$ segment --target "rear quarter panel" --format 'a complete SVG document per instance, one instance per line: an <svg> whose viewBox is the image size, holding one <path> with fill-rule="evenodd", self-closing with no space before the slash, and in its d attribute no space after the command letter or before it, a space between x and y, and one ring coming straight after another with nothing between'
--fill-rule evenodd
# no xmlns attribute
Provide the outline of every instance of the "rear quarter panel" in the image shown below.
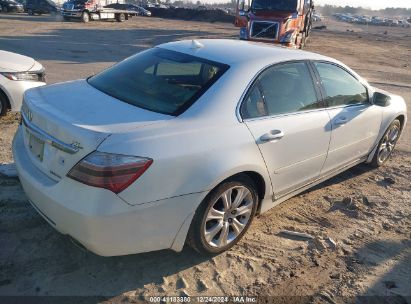
<svg viewBox="0 0 411 304"><path fill-rule="evenodd" d="M197 124L187 119L182 119L146 127L138 131L132 133L112 136L100 146L99 150L106 152L140 156L152 158L154 162L150 167L136 182L118 195L131 205L141 204L171 197L181 196L192 193L206 192L211 190L223 180L235 174L246 171L253 171L259 173L267 182L269 179L264 162L258 148L245 124L239 122L215 125L205 124ZM268 181L266 188L271 187ZM193 202L197 206L201 202Z"/></svg>

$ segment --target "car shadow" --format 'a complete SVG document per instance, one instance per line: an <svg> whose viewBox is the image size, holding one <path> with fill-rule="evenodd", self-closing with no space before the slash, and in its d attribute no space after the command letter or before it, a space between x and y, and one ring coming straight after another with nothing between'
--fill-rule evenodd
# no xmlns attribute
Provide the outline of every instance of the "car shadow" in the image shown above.
<svg viewBox="0 0 411 304"><path fill-rule="evenodd" d="M322 189L333 185L338 184L343 182L354 178L370 172L371 171L375 170L376 169L372 167L367 164L364 163L357 165L335 176L334 177L323 182L301 193L303 194Z"/></svg>
<svg viewBox="0 0 411 304"><path fill-rule="evenodd" d="M0 13L0 17L1 19L10 20L20 21L35 22L42 22L57 21L61 21L62 17L61 19L59 15L54 15L46 14L30 16L26 13Z"/></svg>
<svg viewBox="0 0 411 304"><path fill-rule="evenodd" d="M28 202L19 202L15 200L0 201L0 205L19 205L20 217L24 211L24 223L17 219L12 223L0 223L0 237L3 248L0 252L0 303L2 296L64 296L72 297L76 296L89 297L114 297L136 289L143 290L150 284L158 286L162 285L171 292L176 290L177 279L174 275L180 276L181 272L209 260L210 256L200 255L190 248L186 247L179 253L169 250L165 250L124 256L110 257L100 257L71 242L69 237L58 233L37 214ZM4 231L13 231L14 236L4 240Z"/></svg>

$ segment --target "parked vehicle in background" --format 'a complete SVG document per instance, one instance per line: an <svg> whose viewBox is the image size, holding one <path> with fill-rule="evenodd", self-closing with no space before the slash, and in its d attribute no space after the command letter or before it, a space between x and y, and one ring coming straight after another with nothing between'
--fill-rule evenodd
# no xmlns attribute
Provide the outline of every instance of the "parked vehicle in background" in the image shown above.
<svg viewBox="0 0 411 304"><path fill-rule="evenodd" d="M288 47L303 48L310 34L312 26L312 18L314 10L314 5L312 0L284 0L280 1L272 0L252 0L248 2L248 9L245 9L245 4L244 0L237 0L237 7L235 25L240 27L240 39L245 40L260 41L270 43L278 43Z"/></svg>
<svg viewBox="0 0 411 304"><path fill-rule="evenodd" d="M20 111L24 92L28 89L40 86L45 85L45 71L43 67L40 63L29 57L10 52L0 50L0 115L4 115L8 109L15 111Z"/></svg>
<svg viewBox="0 0 411 304"><path fill-rule="evenodd" d="M4 13L12 12L16 12L19 13L24 12L24 8L22 4L16 1L12 0L0 0L0 11Z"/></svg>
<svg viewBox="0 0 411 304"><path fill-rule="evenodd" d="M407 20L399 20L399 26L407 28L409 28L411 25Z"/></svg>
<svg viewBox="0 0 411 304"><path fill-rule="evenodd" d="M38 15L45 14L59 14L61 8L54 2L50 0L27 0L26 5L26 10L29 15L33 15L38 14Z"/></svg>
<svg viewBox="0 0 411 304"><path fill-rule="evenodd" d="M22 123L13 140L13 154L20 181L30 203L53 227L75 239L91 251L104 256L121 255L169 248L180 252L186 242L202 253L217 254L234 246L247 231L256 213L263 213L289 198L357 164L366 162L375 167L383 165L389 158L407 122L407 109L403 98L374 88L348 67L337 60L317 54L244 41L208 39L167 43L135 55L90 78L29 90L25 95L22 111Z"/></svg>
<svg viewBox="0 0 411 304"><path fill-rule="evenodd" d="M142 7L132 4L125 4L117 3L113 3L106 6L104 7L107 8L111 8L119 10L125 10L136 13L135 14L135 15L146 16L151 16L151 12L147 10Z"/></svg>
<svg viewBox="0 0 411 304"><path fill-rule="evenodd" d="M92 20L100 20L113 19L119 22L123 22L129 19L133 14L134 16L136 12L122 9L107 8L104 6L108 5L107 0L69 0L63 4L61 12L64 20L74 19L78 19L86 23Z"/></svg>
<svg viewBox="0 0 411 304"><path fill-rule="evenodd" d="M364 16L347 14L346 14L337 13L332 15L339 20L344 22L361 24L374 25L383 26L404 27L408 27L411 25L405 20L401 20L390 18L386 18L378 16L373 16L371 17L363 15Z"/></svg>
<svg viewBox="0 0 411 304"><path fill-rule="evenodd" d="M322 17L323 18L320 14L316 13L314 13L312 17L312 22L318 22L322 21Z"/></svg>

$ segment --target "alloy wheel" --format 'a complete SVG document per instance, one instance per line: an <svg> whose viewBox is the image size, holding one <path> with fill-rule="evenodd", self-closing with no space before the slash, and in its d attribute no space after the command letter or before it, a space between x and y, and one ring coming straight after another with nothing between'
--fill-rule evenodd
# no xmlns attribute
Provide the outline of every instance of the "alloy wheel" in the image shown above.
<svg viewBox="0 0 411 304"><path fill-rule="evenodd" d="M235 186L223 192L220 196L211 206L205 218L205 222L203 231L205 240L209 246L216 248L221 248L226 246L238 238L238 237L247 225L250 220L255 202L253 201L253 197L249 189L243 186Z"/></svg>
<svg viewBox="0 0 411 304"><path fill-rule="evenodd" d="M400 129L397 125L393 125L385 135L380 145L378 152L378 161L381 163L385 162L388 159L392 152L395 146L398 139L400 133Z"/></svg>

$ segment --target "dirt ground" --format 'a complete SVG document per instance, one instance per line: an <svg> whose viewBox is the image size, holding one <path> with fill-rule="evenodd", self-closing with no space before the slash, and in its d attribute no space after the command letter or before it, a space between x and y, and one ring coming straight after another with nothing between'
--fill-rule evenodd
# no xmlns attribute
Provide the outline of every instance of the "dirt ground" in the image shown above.
<svg viewBox="0 0 411 304"><path fill-rule="evenodd" d="M268 300L281 303L411 303L411 124L409 124L391 160L382 169L372 170L365 165L358 166L286 202L255 219L244 239L230 251L212 258L201 257L187 247L182 253L163 251L119 257L103 258L78 248L46 223L29 204L17 179L0 177L0 296L103 296L104 299L87 298L92 302L111 301L129 302L160 295L218 296L223 295L255 295L274 296ZM35 58L46 66L48 83L52 83L80 78L94 73L136 52L159 43L190 38L237 38L238 30L228 24L191 22L140 17L121 24L109 22L92 22L88 24L73 22L57 22L49 17L34 17L0 14L0 49L21 53ZM411 29L356 26L328 20L326 30L314 31L306 49L337 58L349 65L375 85L403 96L411 110ZM15 115L10 114L0 120L0 163L13 162L10 148L12 137L18 124ZM315 235L315 240L294 238L280 233L284 228Z"/></svg>

